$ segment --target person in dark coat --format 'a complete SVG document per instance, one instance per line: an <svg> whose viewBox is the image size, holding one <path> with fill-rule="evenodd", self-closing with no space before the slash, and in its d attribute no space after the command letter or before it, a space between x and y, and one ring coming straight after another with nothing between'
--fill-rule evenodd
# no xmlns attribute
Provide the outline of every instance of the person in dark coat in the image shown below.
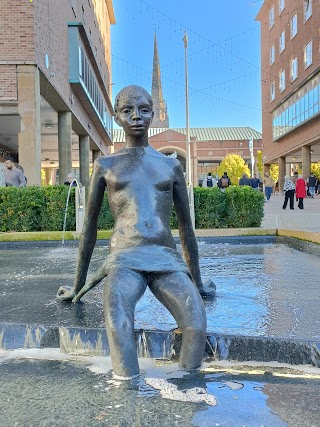
<svg viewBox="0 0 320 427"><path fill-rule="evenodd" d="M246 174L247 173L243 173L242 176L239 181L239 186L251 186L251 184L250 180Z"/></svg>

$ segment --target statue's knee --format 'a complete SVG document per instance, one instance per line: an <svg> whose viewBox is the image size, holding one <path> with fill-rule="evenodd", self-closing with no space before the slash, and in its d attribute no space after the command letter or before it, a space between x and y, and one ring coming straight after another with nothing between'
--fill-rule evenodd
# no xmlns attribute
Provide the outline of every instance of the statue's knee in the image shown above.
<svg viewBox="0 0 320 427"><path fill-rule="evenodd" d="M110 315L110 314L105 316L105 320L107 331L113 336L124 336L128 334L129 333L131 334L134 328L134 326L133 322L129 317L121 315Z"/></svg>

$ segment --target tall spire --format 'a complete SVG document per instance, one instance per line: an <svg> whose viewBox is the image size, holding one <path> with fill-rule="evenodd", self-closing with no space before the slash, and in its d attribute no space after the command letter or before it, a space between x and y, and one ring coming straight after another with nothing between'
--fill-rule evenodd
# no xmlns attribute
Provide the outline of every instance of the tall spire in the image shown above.
<svg viewBox="0 0 320 427"><path fill-rule="evenodd" d="M154 113L154 117L153 121L151 125L152 128L169 128L169 121L166 104L163 98L162 89L160 70L160 67L156 34L155 32L154 39L154 53L153 64L152 87L152 91L151 95L153 100Z"/></svg>

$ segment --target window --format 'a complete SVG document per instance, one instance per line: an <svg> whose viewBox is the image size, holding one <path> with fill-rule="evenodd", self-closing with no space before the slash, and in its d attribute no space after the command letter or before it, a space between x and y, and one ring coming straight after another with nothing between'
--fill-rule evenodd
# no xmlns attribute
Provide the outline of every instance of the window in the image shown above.
<svg viewBox="0 0 320 427"><path fill-rule="evenodd" d="M308 68L312 63L312 40L305 46L304 53L304 60L305 68Z"/></svg>
<svg viewBox="0 0 320 427"><path fill-rule="evenodd" d="M271 29L274 25L274 7L273 5L269 11L269 28Z"/></svg>
<svg viewBox="0 0 320 427"><path fill-rule="evenodd" d="M279 53L281 53L285 48L285 30L283 30L280 35L279 40Z"/></svg>
<svg viewBox="0 0 320 427"><path fill-rule="evenodd" d="M281 13L284 9L285 5L285 0L279 0L279 11L280 15Z"/></svg>
<svg viewBox="0 0 320 427"><path fill-rule="evenodd" d="M291 62L291 80L294 81L298 76L298 59L296 56Z"/></svg>
<svg viewBox="0 0 320 427"><path fill-rule="evenodd" d="M270 49L270 65L272 65L275 61L275 47L273 44Z"/></svg>
<svg viewBox="0 0 320 427"><path fill-rule="evenodd" d="M311 17L312 13L312 0L304 0L304 12L305 22Z"/></svg>
<svg viewBox="0 0 320 427"><path fill-rule="evenodd" d="M270 97L271 103L275 98L275 82L272 82L270 86Z"/></svg>
<svg viewBox="0 0 320 427"><path fill-rule="evenodd" d="M283 92L285 89L285 70L282 70L279 75L279 88L280 92Z"/></svg>
<svg viewBox="0 0 320 427"><path fill-rule="evenodd" d="M292 16L291 21L291 39L294 38L297 33L297 13L296 13Z"/></svg>

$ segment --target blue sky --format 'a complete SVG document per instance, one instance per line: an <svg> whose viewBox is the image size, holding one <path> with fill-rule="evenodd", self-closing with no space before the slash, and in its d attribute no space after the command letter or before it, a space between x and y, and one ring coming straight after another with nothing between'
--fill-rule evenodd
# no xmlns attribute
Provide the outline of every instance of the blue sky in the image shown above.
<svg viewBox="0 0 320 427"><path fill-rule="evenodd" d="M168 107L170 127L185 127L185 76L183 36L186 29L189 38L188 57L190 127L249 126L261 131L261 99L260 84L261 80L260 59L260 24L254 20L264 1L237 0L223 1L211 0L113 0L117 24L113 26L111 31L112 43L112 67L113 97L123 87L130 84L139 84L151 92L154 31L157 35L162 78L163 93Z"/></svg>

